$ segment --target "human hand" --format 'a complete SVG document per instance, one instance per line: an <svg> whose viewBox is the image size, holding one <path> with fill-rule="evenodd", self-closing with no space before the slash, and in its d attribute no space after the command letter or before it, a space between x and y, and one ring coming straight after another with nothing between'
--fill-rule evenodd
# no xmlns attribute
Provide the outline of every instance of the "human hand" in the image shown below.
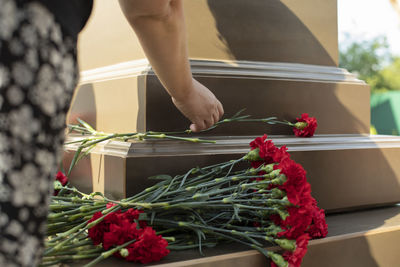
<svg viewBox="0 0 400 267"><path fill-rule="evenodd" d="M194 132L198 132L206 129L212 126L221 119L224 113L223 107L219 100L215 96L210 90L196 80L192 78L192 85L187 94L179 99L172 97L172 101L181 113L189 119L192 123L189 128Z"/></svg>

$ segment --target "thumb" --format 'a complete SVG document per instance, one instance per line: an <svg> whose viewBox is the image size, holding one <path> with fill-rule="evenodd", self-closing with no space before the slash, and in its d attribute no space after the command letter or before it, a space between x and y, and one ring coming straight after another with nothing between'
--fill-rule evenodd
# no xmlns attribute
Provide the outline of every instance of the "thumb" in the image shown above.
<svg viewBox="0 0 400 267"><path fill-rule="evenodd" d="M198 132L199 130L196 124L191 124L190 126L190 130L193 132Z"/></svg>

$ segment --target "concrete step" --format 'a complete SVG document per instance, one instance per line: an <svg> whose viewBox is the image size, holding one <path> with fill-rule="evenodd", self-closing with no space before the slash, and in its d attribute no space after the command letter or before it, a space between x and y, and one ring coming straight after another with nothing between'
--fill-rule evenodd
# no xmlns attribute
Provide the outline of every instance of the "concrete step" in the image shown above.
<svg viewBox="0 0 400 267"><path fill-rule="evenodd" d="M326 238L309 241L308 251L302 263L302 267L335 267L339 266L364 267L399 267L399 253L398 240L400 240L400 206L389 207L327 216L329 233ZM262 267L269 266L268 260L255 250L250 250L235 244L224 244L211 249L204 249L205 256L203 257L195 250L173 252L161 261L150 266L160 267L182 267L186 266L195 267ZM109 259L96 265L102 267L114 266L127 267L144 266L139 264L129 263L116 259ZM76 264L72 264L71 267L82 266L84 262Z"/></svg>
<svg viewBox="0 0 400 267"><path fill-rule="evenodd" d="M400 137L391 136L357 135L318 135L312 138L298 138L291 136L270 136L277 146L287 145L293 159L302 164L307 172L308 179L312 186L313 196L319 201L319 206L330 212L359 209L366 207L387 205L400 202ZM168 174L173 175L183 173L194 166L203 166L238 158L249 151L249 143L256 137L206 137L217 142L213 144L206 144L165 141L126 142L112 141L98 146L89 157L81 161L76 167L70 179L78 187L89 192L94 191L100 191L111 197L120 198L131 195L151 185L153 181L145 178L159 174ZM65 155L65 166L71 159L77 146L69 145L65 148L71 151ZM82 136L69 136L68 140L76 140Z"/></svg>

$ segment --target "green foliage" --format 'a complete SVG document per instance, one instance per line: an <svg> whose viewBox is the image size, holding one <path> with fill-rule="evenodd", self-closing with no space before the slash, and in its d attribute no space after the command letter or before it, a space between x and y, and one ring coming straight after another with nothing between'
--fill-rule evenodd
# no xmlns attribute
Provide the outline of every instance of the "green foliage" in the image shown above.
<svg viewBox="0 0 400 267"><path fill-rule="evenodd" d="M400 76L398 75L400 72L400 58L392 56L390 52L388 43L385 37L378 37L372 40L357 42L352 42L343 49L341 49L339 56L339 66L348 70L358 75L358 78L367 82L371 86L371 90L374 91L400 90Z"/></svg>
<svg viewBox="0 0 400 267"><path fill-rule="evenodd" d="M385 85L388 90L400 90L400 57L395 57L392 63L381 70L381 74L384 81L385 81Z"/></svg>

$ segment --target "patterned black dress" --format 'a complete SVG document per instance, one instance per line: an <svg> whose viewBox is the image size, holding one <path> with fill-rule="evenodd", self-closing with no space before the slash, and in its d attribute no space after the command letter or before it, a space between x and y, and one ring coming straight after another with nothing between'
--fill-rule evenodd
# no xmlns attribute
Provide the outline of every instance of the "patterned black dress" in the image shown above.
<svg viewBox="0 0 400 267"><path fill-rule="evenodd" d="M45 234L49 200L53 190L53 180L60 158L64 139L65 119L78 78L78 69L76 59L76 45L77 35L84 25L90 14L92 2L83 0L54 0L44 1L0 0L0 263L0 267L23 266L35 266L39 263L43 246L43 238Z"/></svg>

